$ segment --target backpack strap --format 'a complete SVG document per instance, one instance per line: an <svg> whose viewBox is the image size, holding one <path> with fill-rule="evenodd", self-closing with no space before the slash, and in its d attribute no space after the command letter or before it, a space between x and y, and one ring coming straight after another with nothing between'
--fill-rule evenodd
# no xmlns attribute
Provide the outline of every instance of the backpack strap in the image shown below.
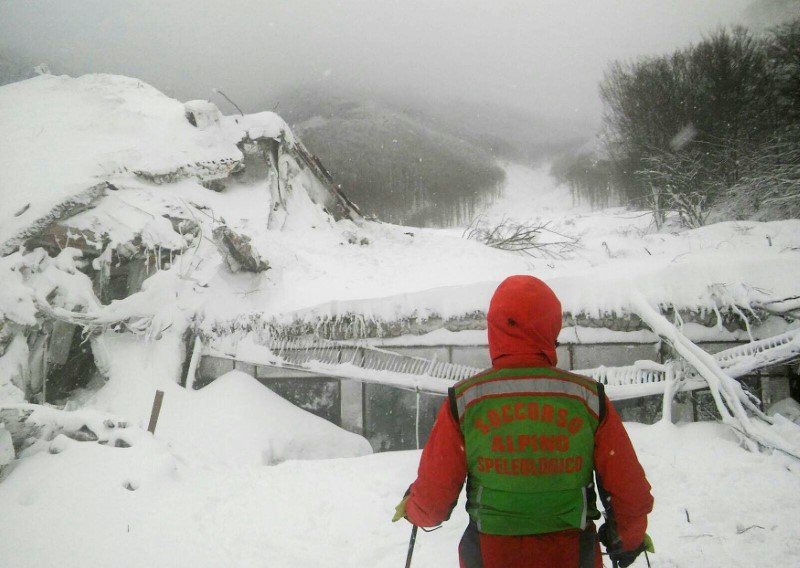
<svg viewBox="0 0 800 568"><path fill-rule="evenodd" d="M599 424L602 424L605 418L607 413L606 406L606 397L604 385L598 381L597 384L597 393L599 401Z"/></svg>
<svg viewBox="0 0 800 568"><path fill-rule="evenodd" d="M459 415L454 386L448 389L448 396L450 412L454 419L456 423L460 425Z"/></svg>

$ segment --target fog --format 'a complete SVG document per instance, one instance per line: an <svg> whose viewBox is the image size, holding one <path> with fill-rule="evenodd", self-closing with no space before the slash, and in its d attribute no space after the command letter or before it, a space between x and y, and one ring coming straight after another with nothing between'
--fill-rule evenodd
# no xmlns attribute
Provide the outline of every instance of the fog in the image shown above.
<svg viewBox="0 0 800 568"><path fill-rule="evenodd" d="M33 62L48 62L54 71L67 73L108 72L136 76L181 99L212 98L228 112L233 110L211 90L220 87L247 111L278 102L279 92L312 82L319 89L331 88L427 98L431 101L457 99L506 105L542 116L596 125L602 113L596 87L609 60L666 52L701 37L705 31L738 21L752 0L441 0L349 0L338 2L317 0L216 2L209 0L140 0L121 2L105 0L7 0L0 3L0 54Z"/></svg>

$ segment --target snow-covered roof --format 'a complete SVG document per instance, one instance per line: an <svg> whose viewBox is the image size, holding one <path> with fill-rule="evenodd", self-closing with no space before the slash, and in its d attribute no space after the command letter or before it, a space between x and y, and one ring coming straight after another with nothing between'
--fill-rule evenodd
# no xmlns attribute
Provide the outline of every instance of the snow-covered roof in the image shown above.
<svg viewBox="0 0 800 568"><path fill-rule="evenodd" d="M269 247L286 252L266 253L283 267L284 288L270 292L269 309L252 309L281 329L335 331L346 337L359 329L368 335L378 330L390 334L428 331L452 318L461 330L466 319L480 320L498 283L509 274L528 273L543 279L554 289L569 316L566 324L581 325L580 316L592 318L600 325L604 319L631 315L630 298L638 291L654 305L697 313L706 325L716 325L733 310L741 310L741 323L748 318L755 326L769 310L784 313L798 308L800 292L800 255L796 249L800 241L800 221L721 223L695 230L672 233L639 234L622 210L571 216L572 228L583 233L582 249L571 259L534 259L499 251L432 230L416 231L413 238L391 227L364 227L372 243L366 247L341 247L339 252L317 233L304 242L299 240L289 249L281 249L276 242ZM215 320L225 320L224 314L211 308ZM604 245L611 246L613 257L609 256ZM429 319L434 327L418 324ZM719 324L719 334L727 333Z"/></svg>

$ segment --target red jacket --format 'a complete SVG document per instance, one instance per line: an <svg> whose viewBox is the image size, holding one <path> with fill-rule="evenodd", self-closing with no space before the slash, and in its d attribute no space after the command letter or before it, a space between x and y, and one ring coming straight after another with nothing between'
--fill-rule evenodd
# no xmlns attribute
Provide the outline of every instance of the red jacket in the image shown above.
<svg viewBox="0 0 800 568"><path fill-rule="evenodd" d="M542 282L530 276L513 276L503 282L492 299L487 317L490 353L494 368L555 366L557 360L555 346L561 323L561 307L553 292ZM612 502L617 529L626 550L635 549L642 541L653 502L649 484L618 414L611 403L606 400L606 414L595 435L594 459L596 472ZM406 517L415 525L426 527L438 525L449 516L468 475L463 435L447 401L442 406L422 455L416 481L412 484L406 506ZM480 553L484 568L573 568L578 566L578 539L581 531L571 530L547 534L516 537L479 534ZM462 542L460 554L462 568L470 567ZM602 564L598 544L595 548L595 566L600 568Z"/></svg>

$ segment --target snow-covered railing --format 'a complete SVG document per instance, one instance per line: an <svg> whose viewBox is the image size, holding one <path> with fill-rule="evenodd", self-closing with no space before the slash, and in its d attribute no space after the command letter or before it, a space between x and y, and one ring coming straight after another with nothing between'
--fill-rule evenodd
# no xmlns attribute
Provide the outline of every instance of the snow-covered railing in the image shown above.
<svg viewBox="0 0 800 568"><path fill-rule="evenodd" d="M416 418L417 448L421 441L420 428L421 394L442 396L453 383L479 373L480 368L400 354L367 345L340 343L319 339L306 340L281 340L262 342L237 348L235 355L221 352L208 345L205 350L196 347L191 368L196 368L201 351L218 358L224 358L248 364L303 372L308 374L389 386L416 393ZM575 370L574 373L589 376L605 385L606 395L613 401L660 395L664 398L664 419L671 420L670 402L676 390L694 390L710 387L707 379L696 369L682 360L662 363L644 360L628 366ZM795 330L777 336L719 352L715 355L704 354L733 379L764 367L784 363L800 357L800 330ZM194 373L190 372L187 382L191 381ZM782 447L774 444L767 447Z"/></svg>
<svg viewBox="0 0 800 568"><path fill-rule="evenodd" d="M800 328L776 336L742 345L717 353L714 357L721 368L734 377L741 376L758 369L789 361L800 356Z"/></svg>
<svg viewBox="0 0 800 568"><path fill-rule="evenodd" d="M605 385L620 386L660 383L666 380L668 371L666 366L650 361L637 361L633 366L609 367L603 366L591 369L579 370L572 371L576 374L590 376Z"/></svg>
<svg viewBox="0 0 800 568"><path fill-rule="evenodd" d="M316 339L307 341L301 340L284 340L271 343L268 347L272 353L285 363L303 366L313 363L317 366L332 366L348 364L361 369L372 371L379 371L436 378L455 382L470 377L482 370L469 366L399 354L371 346L361 345L347 345Z"/></svg>
<svg viewBox="0 0 800 568"><path fill-rule="evenodd" d="M347 379L378 383L435 394L444 394L450 384L478 373L482 370L474 367L401 354L366 345L341 343L318 339L272 341L263 346L263 353L256 356L233 357L239 361ZM574 373L592 377L605 385L608 396L614 401L663 394L666 386L676 373L680 373L682 391L706 388L708 384L691 372L684 374L673 365L644 360L629 366L595 368L575 370ZM719 366L734 379L762 368L787 362L800 357L800 329L773 337L728 349L713 355ZM215 356L225 356L217 351Z"/></svg>
<svg viewBox="0 0 800 568"><path fill-rule="evenodd" d="M322 339L270 341L263 345L250 346L244 353L240 352L233 356L217 350L212 347L204 350L206 354L219 358L231 359L239 362L350 380L381 384L428 394L443 395L453 383L479 373L481 369L470 366L399 354L367 345L336 343ZM193 381L192 372L186 381Z"/></svg>
<svg viewBox="0 0 800 568"><path fill-rule="evenodd" d="M767 367L789 362L800 357L800 328L776 336L727 349L712 355L715 361L731 378L737 378ZM607 391L611 399L623 399L660 394L674 369L669 365L664 365L651 361L637 361L634 365L617 367L602 367L573 371L577 374L590 376L607 386ZM682 385L681 390L694 390L708 387L706 382L695 377L691 372Z"/></svg>
<svg viewBox="0 0 800 568"><path fill-rule="evenodd" d="M663 394L667 383L674 378L675 370L671 364L661 364L651 361L638 361L632 366L610 367L601 366L597 368L572 371L577 374L591 377L604 385L608 397L613 400L621 400Z"/></svg>

